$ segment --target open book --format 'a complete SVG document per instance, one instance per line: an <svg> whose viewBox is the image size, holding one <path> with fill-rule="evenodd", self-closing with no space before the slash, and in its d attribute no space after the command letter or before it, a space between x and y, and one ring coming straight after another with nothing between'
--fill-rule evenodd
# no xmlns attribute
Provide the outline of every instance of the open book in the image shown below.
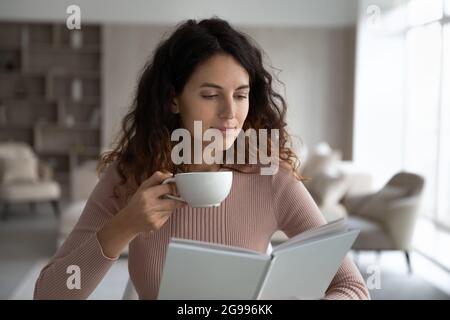
<svg viewBox="0 0 450 320"><path fill-rule="evenodd" d="M346 219L341 219L304 232L275 247L271 253L266 254L242 248L198 241L172 238L168 248L159 292L158 299L223 299L318 299L322 298L347 253L358 235L359 231L355 230L348 230Z"/></svg>

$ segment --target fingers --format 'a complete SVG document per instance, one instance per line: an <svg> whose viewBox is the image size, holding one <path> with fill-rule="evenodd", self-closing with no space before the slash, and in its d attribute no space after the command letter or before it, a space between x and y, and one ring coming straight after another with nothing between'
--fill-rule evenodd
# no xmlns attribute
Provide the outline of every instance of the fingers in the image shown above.
<svg viewBox="0 0 450 320"><path fill-rule="evenodd" d="M173 191L176 190L173 185L169 184L163 184L165 185L160 185L154 186L143 191L143 192L146 196L150 196L153 198L158 198L164 195L169 194L175 195L176 193Z"/></svg>
<svg viewBox="0 0 450 320"><path fill-rule="evenodd" d="M167 216L169 216L173 213L175 209L180 208L187 206L187 203L176 200L163 199L165 200L160 200L160 203L154 208L155 212L158 216L158 218L163 218Z"/></svg>
<svg viewBox="0 0 450 320"><path fill-rule="evenodd" d="M155 209L158 211L166 211L171 212L176 209L179 208L185 207L187 204L186 202L178 201L179 200L165 199L161 199L163 200L159 200L157 207Z"/></svg>
<svg viewBox="0 0 450 320"><path fill-rule="evenodd" d="M179 195L177 190L176 185L175 183L169 183L167 184L170 188L170 192L168 192L172 195Z"/></svg>
<svg viewBox="0 0 450 320"><path fill-rule="evenodd" d="M154 227L155 225L157 230L158 229L168 220L173 213L176 208L186 205L186 204L179 201L173 200L161 200L164 201L169 201L173 203L165 203L161 205L157 210L155 207L155 212L153 217L154 223Z"/></svg>
<svg viewBox="0 0 450 320"><path fill-rule="evenodd" d="M139 188L146 189L150 187L158 185L168 178L174 176L170 173L164 173L160 171L156 171L152 176L142 182Z"/></svg>

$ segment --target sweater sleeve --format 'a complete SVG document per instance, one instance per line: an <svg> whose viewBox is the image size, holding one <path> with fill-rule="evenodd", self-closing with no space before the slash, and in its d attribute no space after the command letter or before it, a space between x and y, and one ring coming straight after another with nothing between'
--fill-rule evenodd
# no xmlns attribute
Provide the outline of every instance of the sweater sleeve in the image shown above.
<svg viewBox="0 0 450 320"><path fill-rule="evenodd" d="M298 181L290 170L284 167L280 166L278 173L274 175L272 184L274 199L274 208L278 224L278 228L284 232L289 238L309 229L317 227L326 223L326 221L312 197L305 187L302 182ZM346 256L326 292L325 299L370 299L369 293L362 277L358 269L350 258Z"/></svg>
<svg viewBox="0 0 450 320"><path fill-rule="evenodd" d="M117 213L122 208L122 201L113 195L113 188L120 180L114 163L106 169L91 194L76 225L66 240L49 262L42 270L35 285L34 294L34 299L86 299L95 289L117 258L110 258L105 255L97 238L97 233L107 221Z"/></svg>

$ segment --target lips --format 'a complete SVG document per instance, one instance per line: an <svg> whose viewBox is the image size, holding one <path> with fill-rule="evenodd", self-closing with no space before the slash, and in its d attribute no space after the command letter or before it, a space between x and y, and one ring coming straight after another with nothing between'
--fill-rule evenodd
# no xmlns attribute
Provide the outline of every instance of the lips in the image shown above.
<svg viewBox="0 0 450 320"><path fill-rule="evenodd" d="M236 127L216 127L214 128L219 130L224 134L229 134L234 133L234 132L236 129Z"/></svg>

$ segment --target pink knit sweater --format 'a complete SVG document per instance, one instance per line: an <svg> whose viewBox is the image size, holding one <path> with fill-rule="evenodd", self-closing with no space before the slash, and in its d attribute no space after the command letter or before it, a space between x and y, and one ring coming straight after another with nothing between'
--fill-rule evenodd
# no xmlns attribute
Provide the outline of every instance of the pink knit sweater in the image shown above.
<svg viewBox="0 0 450 320"><path fill-rule="evenodd" d="M278 174L271 176L265 176L258 173L247 173L233 172L233 184L230 194L220 207L210 208L192 208L188 206L176 210L159 231L153 234L141 232L129 245L129 256L128 260L130 277L141 299L153 299L157 298L167 246L171 237L185 238L243 247L265 252L273 233L277 230L282 230L290 237L311 228L324 224L325 220L314 201L302 183L297 180L287 169L280 167ZM75 228L62 246L41 273L36 283L34 294L34 299L85 299L91 294L116 260L105 256L97 239L97 231L127 204L125 198L114 198L112 189L120 180L114 164L105 171L90 197ZM347 256L328 288L325 299L368 299L369 295L361 275L351 260ZM66 272L69 265L80 266L81 288L69 290L67 286L67 280L70 275Z"/></svg>

